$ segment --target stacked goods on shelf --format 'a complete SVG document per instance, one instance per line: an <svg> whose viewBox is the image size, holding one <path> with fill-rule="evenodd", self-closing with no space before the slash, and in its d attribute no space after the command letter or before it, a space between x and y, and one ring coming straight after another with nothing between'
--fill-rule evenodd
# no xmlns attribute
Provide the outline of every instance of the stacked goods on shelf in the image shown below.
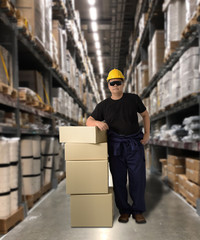
<svg viewBox="0 0 200 240"><path fill-rule="evenodd" d="M46 42L45 35L45 10L44 12L45 6L45 0L32 0L28 1L20 0L16 0L15 5L17 9L19 9L23 16L28 20L31 30L31 32L34 38L43 50L45 49L45 40Z"/></svg>
<svg viewBox="0 0 200 240"><path fill-rule="evenodd" d="M168 170L167 159L160 159L159 161L161 162L162 166L162 179L165 180L168 174Z"/></svg>
<svg viewBox="0 0 200 240"><path fill-rule="evenodd" d="M148 64L144 62L140 62L137 66L138 76L138 95L141 95L143 91L148 85Z"/></svg>
<svg viewBox="0 0 200 240"><path fill-rule="evenodd" d="M51 183L53 171L54 165L54 146L55 138L51 137L50 138L44 137L46 138L42 138L41 143L41 147L42 163L41 167L42 175L42 186L46 185ZM55 145L56 147L56 144Z"/></svg>
<svg viewBox="0 0 200 240"><path fill-rule="evenodd" d="M45 50L49 57L52 59L52 54L53 56L52 50L53 52L52 35L52 0L44 0L44 11L45 11L44 15L45 27L44 26L45 32ZM41 3L43 1L40 1L40 5Z"/></svg>
<svg viewBox="0 0 200 240"><path fill-rule="evenodd" d="M179 61L173 66L172 71L172 78L171 85L172 83L171 89L172 87L171 102L172 104L176 103L179 99L180 100L182 95L181 94L181 86L180 69L180 63Z"/></svg>
<svg viewBox="0 0 200 240"><path fill-rule="evenodd" d="M0 125L3 126L9 126L13 127L16 126L16 122L15 113L13 112L8 112L1 110L0 111Z"/></svg>
<svg viewBox="0 0 200 240"><path fill-rule="evenodd" d="M69 118L74 120L75 121L80 121L80 117L82 116L82 111L78 104L74 102L73 98L65 91L61 88L53 88L52 91L53 101L53 105L54 111L62 114Z"/></svg>
<svg viewBox="0 0 200 240"><path fill-rule="evenodd" d="M185 0L186 4L186 23L188 23L193 16L197 8L198 2L198 0L190 1L192 0Z"/></svg>
<svg viewBox="0 0 200 240"><path fill-rule="evenodd" d="M154 34L151 42L148 47L148 62L149 78L149 82L150 82L152 78L158 71L163 64L164 54L164 48L165 50L164 41L164 31L162 30L156 30Z"/></svg>
<svg viewBox="0 0 200 240"><path fill-rule="evenodd" d="M181 98L183 98L191 94L192 93L199 92L200 90L200 81L199 62L199 47L191 47L182 55L179 61L180 63L179 76L181 80Z"/></svg>
<svg viewBox="0 0 200 240"><path fill-rule="evenodd" d="M165 9L167 13L166 12L167 17L166 36L165 58L169 55L175 50L178 45L180 40L181 40L181 34L186 24L186 11L185 0L171 0L167 8Z"/></svg>
<svg viewBox="0 0 200 240"><path fill-rule="evenodd" d="M172 71L168 71L158 82L157 87L157 96L156 93L156 88L154 88L150 95L151 103L151 116L155 113L160 110L164 110L166 107L179 101L193 93L198 93L200 90L200 83L199 78L200 80L199 65L199 47L191 47L182 55L177 63L173 66ZM157 102L157 107L156 105Z"/></svg>
<svg viewBox="0 0 200 240"><path fill-rule="evenodd" d="M157 87L155 87L150 94L150 116L151 116L157 113L158 112L158 108L157 95Z"/></svg>
<svg viewBox="0 0 200 240"><path fill-rule="evenodd" d="M87 106L87 109L90 114L94 109L96 105L95 101L94 100L94 94L90 92L89 91L87 87L86 87L85 91L83 95L83 104Z"/></svg>
<svg viewBox="0 0 200 240"><path fill-rule="evenodd" d="M75 62L70 53L67 49L66 51L66 55L67 67L67 75L69 86L73 89L75 89L75 83L76 75L76 71L77 67Z"/></svg>
<svg viewBox="0 0 200 240"><path fill-rule="evenodd" d="M6 218L16 212L18 208L18 165L19 139L17 138L6 138L2 137L0 140L0 149L1 153L0 166L0 213L0 219Z"/></svg>
<svg viewBox="0 0 200 240"><path fill-rule="evenodd" d="M112 227L113 219L113 195L111 190L108 186L108 169L107 140L105 131L101 131L95 127L60 127L60 142L65 142L65 152L67 183L67 193L71 195L71 227Z"/></svg>
<svg viewBox="0 0 200 240"><path fill-rule="evenodd" d="M184 174L185 172L185 158L183 157L176 156L170 155L169 154L167 158L167 162L168 174L167 172L168 178L168 182L170 186L171 187L177 192L179 192L179 188L178 177L179 174Z"/></svg>
<svg viewBox="0 0 200 240"><path fill-rule="evenodd" d="M186 158L186 176L188 179L186 182L186 198L189 203L196 207L196 202L198 198L200 198L200 159Z"/></svg>
<svg viewBox="0 0 200 240"><path fill-rule="evenodd" d="M0 45L0 83L4 83L12 87L13 87L13 73L12 56L7 49Z"/></svg>
<svg viewBox="0 0 200 240"><path fill-rule="evenodd" d="M179 188L179 192L185 199L186 197L186 184L187 178L185 174L179 174L178 177Z"/></svg>
<svg viewBox="0 0 200 240"><path fill-rule="evenodd" d="M41 191L41 155L40 144L41 140L39 136L34 136L36 137L30 137L22 138L21 141L21 152L22 182L22 195L26 196L29 195L33 195Z"/></svg>
<svg viewBox="0 0 200 240"><path fill-rule="evenodd" d="M140 19L139 24L139 38L140 40L145 27L147 18L147 13L143 13Z"/></svg>
<svg viewBox="0 0 200 240"><path fill-rule="evenodd" d="M67 67L66 50L67 40L66 31L65 31L62 29L60 24L58 20L53 20L53 35L56 42L57 48L57 56L58 62L56 62L58 65L61 72L63 76L68 78L67 73Z"/></svg>
<svg viewBox="0 0 200 240"><path fill-rule="evenodd" d="M65 173L64 168L64 145L60 144L59 143L58 139L55 139L54 144L54 152L55 158L54 156L55 168L56 176L58 179L64 176Z"/></svg>

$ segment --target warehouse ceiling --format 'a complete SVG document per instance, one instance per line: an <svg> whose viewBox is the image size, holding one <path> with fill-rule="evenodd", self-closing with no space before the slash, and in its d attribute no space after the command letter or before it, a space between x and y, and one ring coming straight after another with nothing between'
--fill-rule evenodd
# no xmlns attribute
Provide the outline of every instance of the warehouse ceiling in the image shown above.
<svg viewBox="0 0 200 240"><path fill-rule="evenodd" d="M75 0L75 8L79 11L81 20L81 29L87 42L88 50L88 54L91 59L98 85L100 86L100 78L102 77L105 79L109 71L113 68L118 68L123 72L126 65L126 57L128 53L129 42L129 38L131 33L134 29L134 19L135 11L138 0L96 0L94 6L97 10L97 16L98 32L103 65L103 74L100 75L99 65L97 60L97 56L94 38L93 35L93 30L91 24L91 19L89 10L91 6L89 5L88 0ZM107 96L108 92L105 85L106 94Z"/></svg>

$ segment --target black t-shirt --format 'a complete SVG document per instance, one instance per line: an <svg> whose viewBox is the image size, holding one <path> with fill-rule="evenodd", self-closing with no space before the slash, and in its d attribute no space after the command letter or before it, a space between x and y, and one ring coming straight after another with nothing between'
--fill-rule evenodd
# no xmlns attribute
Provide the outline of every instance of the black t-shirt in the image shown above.
<svg viewBox="0 0 200 240"><path fill-rule="evenodd" d="M133 134L139 131L139 128L137 112L140 113L145 112L146 108L142 102L138 95L134 94L126 93L124 93L121 99L117 100L114 100L110 98L108 98L99 103L94 110L91 115L95 120L101 121L105 121L108 125L110 130L112 130L117 133L119 134L128 135Z"/></svg>

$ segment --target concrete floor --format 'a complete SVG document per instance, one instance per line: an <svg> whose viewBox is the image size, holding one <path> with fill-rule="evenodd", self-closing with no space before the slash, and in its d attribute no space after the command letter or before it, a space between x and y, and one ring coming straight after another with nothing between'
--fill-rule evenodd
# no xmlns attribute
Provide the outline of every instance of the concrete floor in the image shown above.
<svg viewBox="0 0 200 240"><path fill-rule="evenodd" d="M115 214L114 223L112 228L70 228L70 217L69 213L70 207L70 196L65 194L65 179L61 182L56 190L53 190L41 199L39 203L30 211L26 219L7 234L0 238L2 240L91 240L141 240L145 239L152 240L200 240L200 216L197 215L196 211L175 193L172 191L156 177L151 175L147 178L146 201L148 211L145 214L147 220L147 224L139 225L131 218L127 224L120 223L117 221L118 213L115 208Z"/></svg>

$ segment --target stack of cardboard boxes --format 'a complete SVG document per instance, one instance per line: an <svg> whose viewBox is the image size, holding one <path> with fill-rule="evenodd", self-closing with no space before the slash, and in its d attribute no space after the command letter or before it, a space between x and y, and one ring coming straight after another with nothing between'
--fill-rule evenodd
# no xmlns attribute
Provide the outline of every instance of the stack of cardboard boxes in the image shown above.
<svg viewBox="0 0 200 240"><path fill-rule="evenodd" d="M113 221L113 195L112 190L108 186L108 164L106 131L101 131L95 127L72 127L69 126L65 127L60 127L60 141L65 143L66 176L66 187L67 193L71 195L70 207L71 211L71 227L112 227Z"/></svg>
<svg viewBox="0 0 200 240"><path fill-rule="evenodd" d="M168 177L169 185L177 192L179 192L178 175L180 174L184 174L185 172L185 158L177 156L169 155L168 156L167 160L168 172Z"/></svg>

